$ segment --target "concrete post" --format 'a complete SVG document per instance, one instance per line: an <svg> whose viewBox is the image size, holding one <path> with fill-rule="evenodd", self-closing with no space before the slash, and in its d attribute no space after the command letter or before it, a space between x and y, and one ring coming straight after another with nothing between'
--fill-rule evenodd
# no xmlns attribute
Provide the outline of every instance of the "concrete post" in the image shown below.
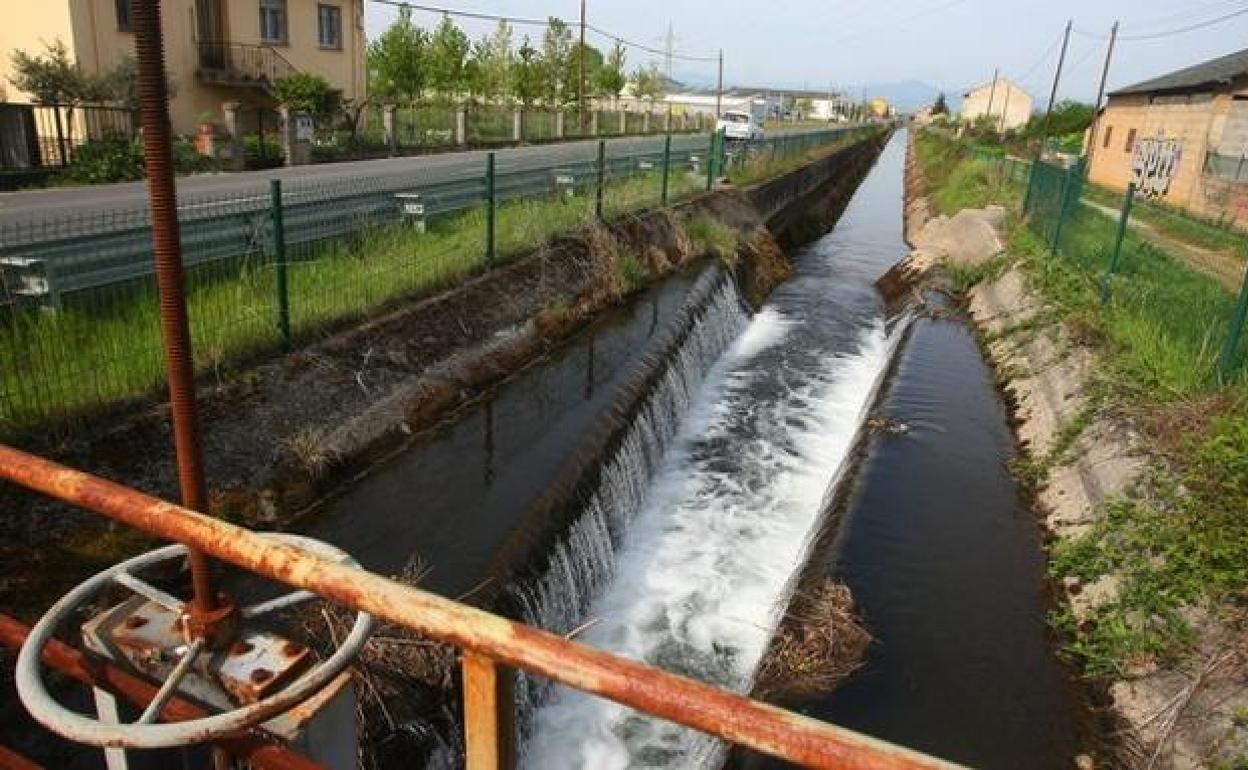
<svg viewBox="0 0 1248 770"><path fill-rule="evenodd" d="M461 146L466 144L467 138L466 126L467 122L467 109L462 107L456 111L455 134L455 144Z"/></svg>
<svg viewBox="0 0 1248 770"><path fill-rule="evenodd" d="M642 133L649 133L650 129L651 110L646 110L643 114Z"/></svg>
<svg viewBox="0 0 1248 770"><path fill-rule="evenodd" d="M305 113L292 112L287 107L280 107L279 112L281 119L281 138L286 166L306 165L311 163L311 150L314 133L314 127L311 116Z"/></svg>
<svg viewBox="0 0 1248 770"><path fill-rule="evenodd" d="M397 114L397 106L392 104L383 105L383 129L385 140L391 156L398 155L398 138L396 114Z"/></svg>
<svg viewBox="0 0 1248 770"><path fill-rule="evenodd" d="M562 110L558 110L555 115L555 139L561 139L564 137L564 114Z"/></svg>
<svg viewBox="0 0 1248 770"><path fill-rule="evenodd" d="M523 139L523 115L522 110L517 109L513 111L513 141L520 143Z"/></svg>
<svg viewBox="0 0 1248 770"><path fill-rule="evenodd" d="M227 144L222 160L226 161L226 166L229 170L238 171L244 170L246 163L242 132L239 125L239 113L242 106L237 102L226 102L221 105L224 129L228 137Z"/></svg>
<svg viewBox="0 0 1248 770"><path fill-rule="evenodd" d="M618 115L618 134L625 134L627 130L627 111L621 110Z"/></svg>
<svg viewBox="0 0 1248 770"><path fill-rule="evenodd" d="M598 110L594 110L590 112L589 131L590 135L597 136L599 132L598 125Z"/></svg>

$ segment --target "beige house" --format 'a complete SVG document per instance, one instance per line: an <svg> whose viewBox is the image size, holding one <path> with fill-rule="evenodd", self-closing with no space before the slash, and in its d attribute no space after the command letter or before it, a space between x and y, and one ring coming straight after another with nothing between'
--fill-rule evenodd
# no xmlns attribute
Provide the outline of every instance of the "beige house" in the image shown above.
<svg viewBox="0 0 1248 770"><path fill-rule="evenodd" d="M162 7L166 67L177 92L169 107L175 132L192 134L201 121L220 121L222 103L239 101L245 105L272 106L269 88L277 78L296 72L310 72L323 76L348 99L363 99L366 87L363 0L163 0ZM45 42L63 41L74 61L90 74L105 73L135 49L131 27L131 0L41 0L21 3L20 13L6 13L0 27L0 91L7 101L28 101L28 95L17 91L9 81L12 53L17 50L41 53ZM6 5L17 5L19 0L4 0Z"/></svg>
<svg viewBox="0 0 1248 770"><path fill-rule="evenodd" d="M1097 121L1089 150L1090 157L1089 180L1119 191L1134 181L1140 194L1212 219L1248 226L1248 49L1111 92L1107 104Z"/></svg>
<svg viewBox="0 0 1248 770"><path fill-rule="evenodd" d="M963 94L961 117L964 122L972 123L984 116L992 116L999 131L1014 130L1024 126L1031 118L1033 107L1033 99L1022 87L1007 78L1001 77L972 89Z"/></svg>

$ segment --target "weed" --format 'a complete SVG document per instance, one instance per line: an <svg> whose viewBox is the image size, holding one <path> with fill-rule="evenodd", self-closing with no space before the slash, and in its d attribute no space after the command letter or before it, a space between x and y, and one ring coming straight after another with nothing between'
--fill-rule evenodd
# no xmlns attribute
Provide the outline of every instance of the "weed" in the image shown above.
<svg viewBox="0 0 1248 770"><path fill-rule="evenodd" d="M699 212L690 217L685 224L686 232L695 246L703 253L715 258L728 267L735 265L739 240L737 231L706 213Z"/></svg>
<svg viewBox="0 0 1248 770"><path fill-rule="evenodd" d="M636 254L629 252L619 256L616 266L618 276L626 288L631 291L645 285L647 278L647 271L642 261Z"/></svg>

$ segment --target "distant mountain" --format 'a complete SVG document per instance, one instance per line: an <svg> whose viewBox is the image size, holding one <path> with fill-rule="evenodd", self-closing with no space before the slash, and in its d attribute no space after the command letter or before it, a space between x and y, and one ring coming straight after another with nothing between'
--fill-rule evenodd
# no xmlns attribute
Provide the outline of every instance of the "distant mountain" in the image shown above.
<svg viewBox="0 0 1248 770"><path fill-rule="evenodd" d="M943 91L950 109L956 112L960 108L961 94L917 80L902 81L867 84L860 87L867 98L882 97L902 111L911 111L935 101L937 95Z"/></svg>

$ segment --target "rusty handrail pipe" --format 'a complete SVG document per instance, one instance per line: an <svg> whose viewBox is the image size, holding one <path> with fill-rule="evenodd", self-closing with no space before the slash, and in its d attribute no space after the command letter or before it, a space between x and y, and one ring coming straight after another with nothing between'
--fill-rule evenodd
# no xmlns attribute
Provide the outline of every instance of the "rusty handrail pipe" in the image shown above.
<svg viewBox="0 0 1248 770"><path fill-rule="evenodd" d="M179 542L243 569L313 593L495 661L785 760L816 768L892 770L957 767L951 763L741 696L694 680L616 656L368 572L331 561L149 495L0 444L0 477L52 497L90 510L155 536Z"/></svg>
<svg viewBox="0 0 1248 770"><path fill-rule="evenodd" d="M42 656L45 665L87 686L98 687L123 697L139 708L146 707L157 693L158 687L105 661L94 659L62 642L54 640L45 645ZM324 766L289 749L275 740L251 731L218 741L218 745L231 756L261 770L327 770ZM167 722L189 721L209 715L210 711L175 695L161 711L160 716ZM22 647L30 632L29 628L13 618L0 614L0 645L16 651ZM1 760L0 767L6 767Z"/></svg>

